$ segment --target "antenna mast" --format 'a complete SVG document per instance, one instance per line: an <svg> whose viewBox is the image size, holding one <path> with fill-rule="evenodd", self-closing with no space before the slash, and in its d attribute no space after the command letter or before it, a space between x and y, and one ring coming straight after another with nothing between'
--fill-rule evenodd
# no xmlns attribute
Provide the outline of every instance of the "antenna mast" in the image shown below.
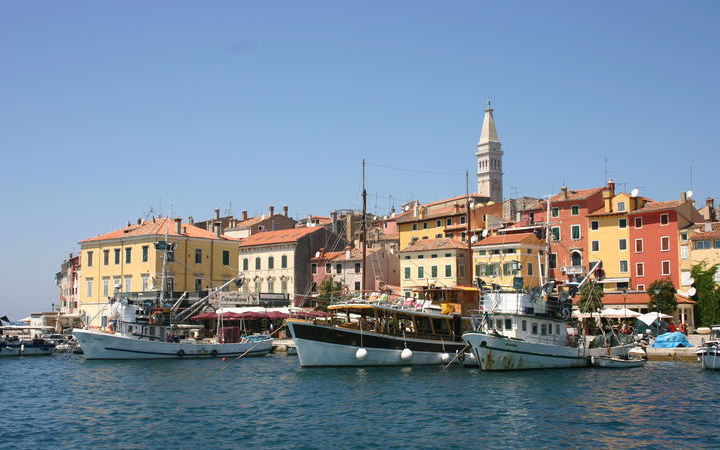
<svg viewBox="0 0 720 450"><path fill-rule="evenodd" d="M361 225L362 233L361 243L362 249L362 267L361 290L361 298L363 298L366 288L366 206L367 194L365 186L365 160L363 157L362 164L362 183L363 187L362 194L363 201L362 210L362 227Z"/></svg>

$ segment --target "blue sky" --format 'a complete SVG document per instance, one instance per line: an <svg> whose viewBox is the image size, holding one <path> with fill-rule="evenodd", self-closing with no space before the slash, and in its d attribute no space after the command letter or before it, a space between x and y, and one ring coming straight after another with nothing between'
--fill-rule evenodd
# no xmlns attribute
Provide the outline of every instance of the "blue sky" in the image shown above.
<svg viewBox="0 0 720 450"><path fill-rule="evenodd" d="M293 217L327 213L334 208L360 208L361 158L367 158L369 205L380 213L411 198L427 201L464 193L466 169L474 186L475 152L487 96L494 100L496 122L504 152L505 194L539 196L558 191L560 187L587 188L603 185L605 168L621 189L639 187L642 194L658 200L674 200L691 185L699 202L718 196L720 75L720 3L713 1L673 2L419 2L415 1L319 2L132 2L16 2L0 1L0 118L2 242L0 313L17 320L31 311L46 310L59 295L53 277L65 255L80 250L77 241L118 228L151 210L207 220L216 208L260 214L270 205L288 205Z"/></svg>

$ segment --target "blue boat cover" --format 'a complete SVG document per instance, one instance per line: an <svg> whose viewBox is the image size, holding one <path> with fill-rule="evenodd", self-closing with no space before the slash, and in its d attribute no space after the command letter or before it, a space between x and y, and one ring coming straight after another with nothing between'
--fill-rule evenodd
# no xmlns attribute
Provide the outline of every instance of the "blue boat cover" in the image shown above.
<svg viewBox="0 0 720 450"><path fill-rule="evenodd" d="M655 340L652 346L654 348L665 348L688 347L692 347L686 336L680 332L669 332L658 336Z"/></svg>

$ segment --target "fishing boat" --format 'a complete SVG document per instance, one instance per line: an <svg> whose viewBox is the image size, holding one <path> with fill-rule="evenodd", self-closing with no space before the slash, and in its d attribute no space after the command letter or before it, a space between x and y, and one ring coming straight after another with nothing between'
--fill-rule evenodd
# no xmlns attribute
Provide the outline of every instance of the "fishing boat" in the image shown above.
<svg viewBox="0 0 720 450"><path fill-rule="evenodd" d="M703 343L703 345L695 352L704 369L720 370L720 325L713 325L711 328L711 336L709 341Z"/></svg>
<svg viewBox="0 0 720 450"><path fill-rule="evenodd" d="M594 366L602 368L620 368L618 369L641 367L646 363L646 359L636 358L623 358L616 356L594 356L590 358Z"/></svg>
<svg viewBox="0 0 720 450"><path fill-rule="evenodd" d="M55 343L40 338L40 334L52 327L39 327L24 325L0 326L0 331L2 335L2 340L0 340L0 357L13 356L36 356L53 355L55 348Z"/></svg>
<svg viewBox="0 0 720 450"><path fill-rule="evenodd" d="M331 316L309 320L290 318L286 322L295 343L301 367L324 366L385 366L463 364L470 356L461 335L472 328L470 310L477 310L480 289L460 286L452 288L429 287L418 290L418 299L392 298L384 294L333 302L327 309Z"/></svg>

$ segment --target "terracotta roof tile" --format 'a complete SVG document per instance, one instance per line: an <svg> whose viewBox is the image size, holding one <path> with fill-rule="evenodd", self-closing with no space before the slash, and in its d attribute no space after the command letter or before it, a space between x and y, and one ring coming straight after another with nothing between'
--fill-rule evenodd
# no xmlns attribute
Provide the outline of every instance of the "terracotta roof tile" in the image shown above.
<svg viewBox="0 0 720 450"><path fill-rule="evenodd" d="M629 215L668 210L674 209L680 206L684 203L682 200L673 200L671 201L663 201L655 202L649 201L642 206L642 207L628 213Z"/></svg>
<svg viewBox="0 0 720 450"><path fill-rule="evenodd" d="M320 256L314 257L309 260L312 262L318 262L323 261L325 262L333 260L335 257L339 256L345 252L342 251L339 251L335 252L323 252Z"/></svg>
<svg viewBox="0 0 720 450"><path fill-rule="evenodd" d="M273 244L295 242L307 235L325 228L320 227L301 227L282 230L259 232L241 240L239 247L248 247Z"/></svg>
<svg viewBox="0 0 720 450"><path fill-rule="evenodd" d="M577 201L586 199L602 191L605 187L598 187L600 188L595 188L576 190L567 190L568 198L564 198L562 191L558 194L551 198L551 203L558 203L568 201Z"/></svg>
<svg viewBox="0 0 720 450"><path fill-rule="evenodd" d="M400 251L409 252L419 251L436 250L463 249L467 249L467 245L461 241L453 238L439 238L435 239L423 239L419 240Z"/></svg>
<svg viewBox="0 0 720 450"><path fill-rule="evenodd" d="M472 246L474 247L496 245L519 243L526 239L530 237L537 239L534 233L513 233L507 234L495 235L489 236L479 241Z"/></svg>
<svg viewBox="0 0 720 450"><path fill-rule="evenodd" d="M176 233L176 229L175 220L168 218L162 218L144 222L141 224L134 224L124 228L92 238L86 239L79 243L85 243L106 240L138 236L164 236L167 231L168 236L177 236L210 239L218 239L230 241L237 241L237 239L223 235L219 239L212 231L203 229L187 223L181 223L181 234Z"/></svg>

